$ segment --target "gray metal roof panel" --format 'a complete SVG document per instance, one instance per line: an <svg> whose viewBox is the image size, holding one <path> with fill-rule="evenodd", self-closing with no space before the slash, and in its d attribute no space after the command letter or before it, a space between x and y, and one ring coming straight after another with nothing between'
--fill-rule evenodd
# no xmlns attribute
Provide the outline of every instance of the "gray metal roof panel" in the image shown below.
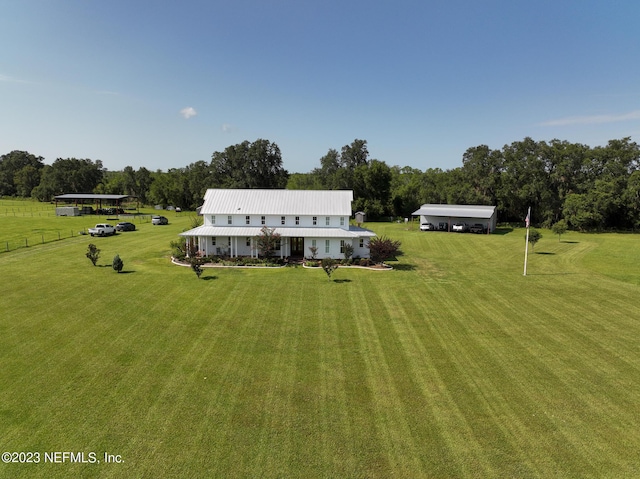
<svg viewBox="0 0 640 479"><path fill-rule="evenodd" d="M204 203L201 209L201 214L292 215L328 215L351 216L351 203L353 199L353 192L349 190L289 190L267 189L208 189L204 198Z"/></svg>
<svg viewBox="0 0 640 479"><path fill-rule="evenodd" d="M95 200L93 199L115 200L119 200L131 197L131 195L124 195L102 194L63 194L61 195L55 196L55 199L62 200L88 199Z"/></svg>
<svg viewBox="0 0 640 479"><path fill-rule="evenodd" d="M284 237L305 237L328 238L347 238L372 237L376 235L372 231L361 228L352 227L348 230L337 228L279 227L278 227L273 230ZM228 236L251 237L259 236L261 231L262 227L254 226L202 226L180 233L180 236L204 236L219 237Z"/></svg>
<svg viewBox="0 0 640 479"><path fill-rule="evenodd" d="M492 217L495 213L495 206L475 205L455 205L433 204L427 204L420 206L422 207L411 214L415 216L422 215L427 216L448 217L471 218L480 218L487 219Z"/></svg>

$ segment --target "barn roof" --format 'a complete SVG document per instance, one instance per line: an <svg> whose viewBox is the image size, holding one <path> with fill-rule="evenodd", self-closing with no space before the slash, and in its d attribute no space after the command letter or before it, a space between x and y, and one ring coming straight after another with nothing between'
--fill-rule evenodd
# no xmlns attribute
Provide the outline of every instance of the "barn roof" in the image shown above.
<svg viewBox="0 0 640 479"><path fill-rule="evenodd" d="M353 199L353 192L349 190L296 190L274 189L208 189L205 194L204 203L200 211L201 214L223 214L230 215L235 214L258 215L330 215L351 216L351 203Z"/></svg>
<svg viewBox="0 0 640 479"><path fill-rule="evenodd" d="M101 194L91 194L75 193L70 194L64 194L56 196L55 197L56 200L123 200L132 196L128 195L123 195Z"/></svg>
<svg viewBox="0 0 640 479"><path fill-rule="evenodd" d="M413 212L412 215L417 216L422 215L426 216L441 217L470 218L477 218L488 219L492 217L495 213L496 206L472 205L456 205L434 204L423 204L421 208Z"/></svg>

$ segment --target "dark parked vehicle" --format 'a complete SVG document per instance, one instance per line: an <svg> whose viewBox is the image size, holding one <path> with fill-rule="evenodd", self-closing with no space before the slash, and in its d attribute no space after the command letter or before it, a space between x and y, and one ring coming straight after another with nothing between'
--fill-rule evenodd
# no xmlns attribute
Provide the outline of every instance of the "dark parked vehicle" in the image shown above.
<svg viewBox="0 0 640 479"><path fill-rule="evenodd" d="M134 224L129 222L121 222L117 224L116 225L116 231L135 231L136 228Z"/></svg>
<svg viewBox="0 0 640 479"><path fill-rule="evenodd" d="M152 225L166 225L168 224L168 220L166 217L162 216L153 216L152 219Z"/></svg>
<svg viewBox="0 0 640 479"><path fill-rule="evenodd" d="M438 225L438 230L441 231L448 231L448 224L445 222L440 222Z"/></svg>
<svg viewBox="0 0 640 479"><path fill-rule="evenodd" d="M478 224L474 224L468 228L471 233L485 233L485 228L483 224L476 223Z"/></svg>

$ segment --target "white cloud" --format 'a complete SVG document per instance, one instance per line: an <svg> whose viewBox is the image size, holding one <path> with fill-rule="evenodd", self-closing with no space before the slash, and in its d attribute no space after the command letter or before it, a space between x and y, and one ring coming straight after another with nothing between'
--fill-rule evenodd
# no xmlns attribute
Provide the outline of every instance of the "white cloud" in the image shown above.
<svg viewBox="0 0 640 479"><path fill-rule="evenodd" d="M181 110L180 113L183 117L183 118L188 119L192 117L197 115L197 111L192 107L186 107Z"/></svg>
<svg viewBox="0 0 640 479"><path fill-rule="evenodd" d="M30 81L17 78L1 74L0 75L0 81L5 82L17 83L30 84L34 84L35 82Z"/></svg>
<svg viewBox="0 0 640 479"><path fill-rule="evenodd" d="M599 124L610 123L640 119L640 110L636 110L628 113L614 115L610 114L604 115L579 116L569 117L545 121L540 124L542 126L563 126L576 125Z"/></svg>

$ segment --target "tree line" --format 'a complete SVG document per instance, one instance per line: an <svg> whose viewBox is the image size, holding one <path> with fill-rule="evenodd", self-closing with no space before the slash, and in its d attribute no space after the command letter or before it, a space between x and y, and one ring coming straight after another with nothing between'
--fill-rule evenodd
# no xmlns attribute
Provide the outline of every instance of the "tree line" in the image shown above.
<svg viewBox="0 0 640 479"><path fill-rule="evenodd" d="M633 229L640 227L640 147L628 137L609 141L606 146L591 146L559 140L535 141L528 137L497 149L482 145L470 148L463 154L461 167L445 170L430 167L424 171L412 167L389 166L386 162L370 157L366 140L357 139L339 150L331 148L319 161L319 166L306 173L289 173L284 168L279 146L267 140L245 141L213 153L210 161L198 161L181 168L151 171L143 167L136 170L129 166L120 171L108 171L100 160L59 158L50 165L44 165L44 159L24 151L13 151L0 157L0 196L31 197L48 202L56 195L66 193L89 193L122 194L137 196L143 204L175 205L190 210L200 205L207 188L353 189L354 193L354 211L364 210L370 219L390 217L408 217L423 203L496 205L500 222L522 222L528 207L532 208L532 223L548 228L563 218L571 228L580 230Z"/></svg>

